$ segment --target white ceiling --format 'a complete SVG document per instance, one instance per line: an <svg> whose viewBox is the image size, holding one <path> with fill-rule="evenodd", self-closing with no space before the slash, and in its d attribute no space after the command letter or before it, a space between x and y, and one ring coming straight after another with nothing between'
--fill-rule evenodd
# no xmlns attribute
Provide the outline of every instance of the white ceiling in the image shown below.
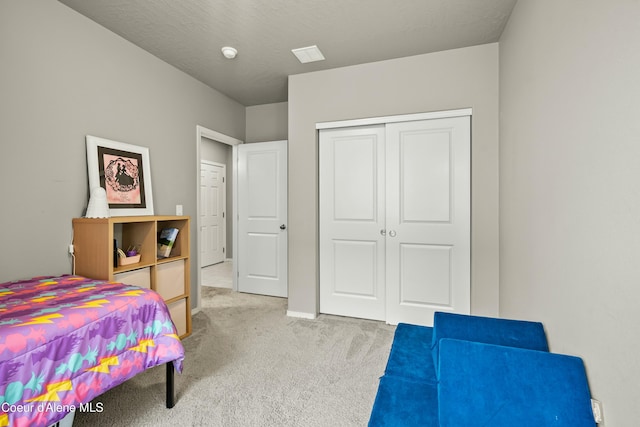
<svg viewBox="0 0 640 427"><path fill-rule="evenodd" d="M179 69L246 106L287 101L287 75L302 73L489 43L498 41L517 0L58 0L68 6ZM290 50L316 44L327 59L320 62L300 64ZM234 60L226 60L220 51L223 46L233 46L240 52Z"/></svg>

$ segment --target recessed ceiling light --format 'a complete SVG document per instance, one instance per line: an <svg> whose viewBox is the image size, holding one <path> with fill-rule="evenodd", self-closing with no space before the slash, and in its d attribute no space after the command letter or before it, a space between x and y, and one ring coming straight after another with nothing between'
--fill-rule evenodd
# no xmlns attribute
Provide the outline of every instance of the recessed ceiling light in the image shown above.
<svg viewBox="0 0 640 427"><path fill-rule="evenodd" d="M314 46L310 46L296 49L292 49L293 54L296 56L301 63L306 63L318 61L325 60L325 57L316 45L312 45Z"/></svg>
<svg viewBox="0 0 640 427"><path fill-rule="evenodd" d="M223 54L227 59L231 59L235 58L237 54L237 50L235 48L226 46L227 47L223 47L221 50Z"/></svg>

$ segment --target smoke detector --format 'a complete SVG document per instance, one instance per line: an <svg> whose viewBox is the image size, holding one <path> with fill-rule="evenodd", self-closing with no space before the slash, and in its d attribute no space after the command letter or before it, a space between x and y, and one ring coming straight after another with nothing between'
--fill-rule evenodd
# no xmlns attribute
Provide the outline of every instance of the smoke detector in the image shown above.
<svg viewBox="0 0 640 427"><path fill-rule="evenodd" d="M326 59L322 53L316 45L312 46L304 47L302 48L292 49L292 53L296 56L301 63L306 63L320 61Z"/></svg>
<svg viewBox="0 0 640 427"><path fill-rule="evenodd" d="M237 54L237 50L235 48L227 46L221 48L221 50L226 59L231 59L235 58Z"/></svg>

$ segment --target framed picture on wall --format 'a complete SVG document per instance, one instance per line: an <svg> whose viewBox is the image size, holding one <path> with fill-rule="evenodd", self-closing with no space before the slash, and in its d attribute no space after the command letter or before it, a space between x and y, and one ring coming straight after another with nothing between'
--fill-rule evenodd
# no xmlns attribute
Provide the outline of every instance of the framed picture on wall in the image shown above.
<svg viewBox="0 0 640 427"><path fill-rule="evenodd" d="M88 135L86 137L89 191L96 187L101 187L105 189L110 216L126 216L153 215L153 205L149 155L149 148L124 143Z"/></svg>

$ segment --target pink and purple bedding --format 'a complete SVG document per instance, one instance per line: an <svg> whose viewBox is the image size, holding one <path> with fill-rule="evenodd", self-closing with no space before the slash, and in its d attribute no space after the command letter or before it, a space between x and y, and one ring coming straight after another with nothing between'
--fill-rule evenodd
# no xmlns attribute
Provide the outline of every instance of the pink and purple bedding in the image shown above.
<svg viewBox="0 0 640 427"><path fill-rule="evenodd" d="M148 368L173 361L176 370L181 371L184 350L165 304L157 293L139 287L69 275L55 277L41 277L0 284L0 426L47 426L63 418L69 410L80 409L96 397Z"/></svg>

